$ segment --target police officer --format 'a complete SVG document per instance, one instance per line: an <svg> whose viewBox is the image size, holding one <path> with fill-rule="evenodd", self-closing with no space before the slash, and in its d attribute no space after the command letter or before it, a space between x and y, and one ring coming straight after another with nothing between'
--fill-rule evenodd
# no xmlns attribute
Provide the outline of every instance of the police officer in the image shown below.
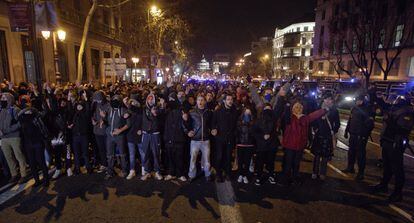
<svg viewBox="0 0 414 223"><path fill-rule="evenodd" d="M373 188L375 192L388 192L388 184L392 177L392 175L395 175L395 188L393 193L389 197L389 202L398 202L402 200L402 191L405 180L403 160L404 158L404 151L408 144L409 139L408 138L411 131L414 125L414 111L409 101L402 97L398 97L391 106L383 102L378 104L388 111L384 116L384 127L381 136L381 141L383 165L383 176L381 182Z"/></svg>
<svg viewBox="0 0 414 223"><path fill-rule="evenodd" d="M367 100L366 95L362 94L356 98L356 104L351 110L351 114L348 121L345 131L344 137L349 139L348 162L348 167L342 172L349 173L355 173L354 165L356 160L358 160L358 173L355 180L360 181L364 179L364 174L366 162L366 147L369 137L374 126L374 113L369 105Z"/></svg>

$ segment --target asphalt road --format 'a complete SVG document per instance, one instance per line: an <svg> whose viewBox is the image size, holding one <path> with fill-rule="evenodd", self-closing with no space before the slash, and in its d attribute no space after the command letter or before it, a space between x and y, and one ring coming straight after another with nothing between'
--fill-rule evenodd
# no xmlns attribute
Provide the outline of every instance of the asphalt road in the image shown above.
<svg viewBox="0 0 414 223"><path fill-rule="evenodd" d="M362 182L355 182L352 175L345 175L340 170L346 167L346 140L340 137L338 146L344 148L336 150L328 172L328 177L325 182L311 180L312 157L309 153L305 154L301 167L303 182L301 186L284 187L267 184L257 187L252 184L240 185L235 180L217 184L200 179L192 184L173 182L162 182L151 180L144 182L136 178L130 181L118 178L105 182L103 174L82 175L69 178L63 177L52 183L48 189L28 187L0 206L0 222L112 222L298 222L410 222L404 215L414 214L414 171L412 158L406 156L406 167L407 183L404 201L391 206L386 202L387 194L374 195L367 193L369 185L379 181L382 170L376 164L381 152L377 144L378 137L373 135L374 142L368 144L367 152L368 162L366 179ZM276 163L277 171L281 169L280 152ZM345 126L341 126L340 135L342 135Z"/></svg>

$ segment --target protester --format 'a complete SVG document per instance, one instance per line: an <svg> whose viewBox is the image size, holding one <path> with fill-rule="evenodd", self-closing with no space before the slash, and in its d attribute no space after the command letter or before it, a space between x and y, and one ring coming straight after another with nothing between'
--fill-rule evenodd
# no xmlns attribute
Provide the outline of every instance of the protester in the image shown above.
<svg viewBox="0 0 414 223"><path fill-rule="evenodd" d="M340 127L340 122L339 113L337 109L333 107L333 103L334 103L332 94L328 93L323 96L323 105L331 108L328 113L324 115L321 119L317 119L312 125L312 129L314 133L313 140L311 147L311 151L314 156L313 164L313 168L312 179L317 179L318 177L322 180L325 180L327 172L327 164L333 155L333 151L336 145L336 135Z"/></svg>
<svg viewBox="0 0 414 223"><path fill-rule="evenodd" d="M20 110L15 104L14 96L9 93L2 93L0 100L0 128L1 148L3 152L7 162L11 175L10 182L17 182L19 179L19 183L24 182L27 174L26 167L26 160L22 152L21 140L20 135L20 124L18 121L18 115ZM20 172L20 176L18 175L17 168L19 167ZM16 157L18 163L18 167L15 160Z"/></svg>
<svg viewBox="0 0 414 223"><path fill-rule="evenodd" d="M131 179L136 176L136 153L137 149L141 158L141 163L145 162L143 158L145 154L143 153L142 144L142 120L143 116L141 106L139 102L139 98L137 94L132 94L130 97L128 104L129 104L129 111L128 109L129 116L127 120L128 128L127 138L129 155L129 166L130 170L128 175L126 179L130 180ZM143 168L142 170L141 172L143 172Z"/></svg>

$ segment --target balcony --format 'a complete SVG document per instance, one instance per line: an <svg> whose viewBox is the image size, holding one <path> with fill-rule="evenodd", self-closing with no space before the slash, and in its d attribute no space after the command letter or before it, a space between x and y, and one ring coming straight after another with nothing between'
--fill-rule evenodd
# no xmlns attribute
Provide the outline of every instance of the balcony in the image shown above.
<svg viewBox="0 0 414 223"><path fill-rule="evenodd" d="M72 8L57 8L59 18L66 23L76 26L82 30L83 30L83 26L85 21L86 16L82 13ZM116 40L121 41L121 34L120 30L113 28L106 24L92 20L91 19L90 28L90 32L112 39Z"/></svg>
<svg viewBox="0 0 414 223"><path fill-rule="evenodd" d="M301 54L299 53L284 53L286 54L282 54L281 57L284 58L294 58L301 57Z"/></svg>

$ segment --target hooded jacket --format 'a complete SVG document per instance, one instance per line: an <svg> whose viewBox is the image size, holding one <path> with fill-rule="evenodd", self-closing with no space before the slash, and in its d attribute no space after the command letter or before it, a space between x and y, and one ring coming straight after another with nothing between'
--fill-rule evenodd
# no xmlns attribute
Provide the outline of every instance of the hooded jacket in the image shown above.
<svg viewBox="0 0 414 223"><path fill-rule="evenodd" d="M98 92L95 92L92 98L93 100L93 113L92 117L97 123L97 124L93 126L93 133L96 135L105 135L106 133L107 124L104 119L100 114L101 111L106 112L104 113L108 114L110 110L110 105L106 100L104 93L105 92L100 91L96 91ZM103 124L101 125L98 123L102 122L103 120ZM97 102L100 101L100 103Z"/></svg>
<svg viewBox="0 0 414 223"><path fill-rule="evenodd" d="M0 130L2 133L1 138L13 138L20 137L20 124L18 121L18 115L20 111L20 109L16 106L15 105L15 100L13 95L9 93L3 93L2 95L6 97L7 99L7 108L3 109L0 108Z"/></svg>
<svg viewBox="0 0 414 223"><path fill-rule="evenodd" d="M27 144L34 144L38 145L40 144L44 144L44 140L46 140L50 137L49 132L46 126L42 120L41 116L37 109L30 107L24 109L20 111L18 115L19 121L21 124L22 133L23 141ZM30 114L26 114L26 113L30 112Z"/></svg>

